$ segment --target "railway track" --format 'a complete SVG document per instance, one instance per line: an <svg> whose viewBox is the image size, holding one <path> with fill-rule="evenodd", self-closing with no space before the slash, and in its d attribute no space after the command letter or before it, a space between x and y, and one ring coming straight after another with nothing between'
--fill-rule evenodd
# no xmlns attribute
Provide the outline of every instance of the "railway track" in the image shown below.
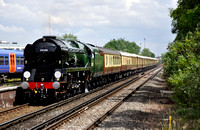
<svg viewBox="0 0 200 130"><path fill-rule="evenodd" d="M150 76L147 80L137 87L136 88L135 90L134 90L122 99L117 103L115 104L117 105L115 105L103 115L99 118L95 120L92 124L87 127L87 130L89 130L94 129L97 125L98 127L98 123L99 124L108 116L115 110L125 101L141 87L147 82L151 79L152 79L163 69L159 69L157 72ZM50 126L49 128L51 128Z"/></svg>
<svg viewBox="0 0 200 130"><path fill-rule="evenodd" d="M0 111L0 114L1 116L10 112L18 110L23 108L28 107L29 104L27 104L29 103L25 104L14 107L11 108L3 111Z"/></svg>
<svg viewBox="0 0 200 130"><path fill-rule="evenodd" d="M45 128L46 129L54 129L56 128L64 122L68 121L75 117L76 117L90 108L98 104L112 95L116 93L125 87L131 84L144 76L140 77L135 77L134 80L131 80L116 87L106 92L94 97L94 98L91 99L86 101L81 104L74 107L50 119L45 122L43 122L31 128L32 129L41 129L47 126L49 127ZM121 104L119 103L117 106L118 106ZM93 123L96 124L96 123L97 122ZM49 125L50 124L52 125Z"/></svg>
<svg viewBox="0 0 200 130"><path fill-rule="evenodd" d="M26 115L24 115L20 117L14 119L3 123L1 124L0 125L0 129L11 128L9 129L14 129L17 128L12 125L16 125L15 126L19 125L20 127L20 122L24 122L24 121L34 117L37 115L40 115L46 112L46 113L52 110L67 104L73 101L81 98L85 96L100 90L101 89L103 89L101 88L99 88L94 90L93 90L88 93L83 94L79 95L76 96L66 100L56 103L55 103L37 111L35 111ZM106 87L112 85L110 84L106 85L103 88L106 88ZM50 121L46 120L45 122L51 122L52 124L52 121ZM33 126L33 129L38 128L36 125L34 128ZM70 107L73 108L77 108L77 109L80 107ZM42 128L45 126L40 126L38 127ZM115 82L111 84L116 84L116 82ZM71 110L71 112L73 111L75 110ZM55 120L53 121L54 123L55 121ZM40 124L38 123L37 123L35 124ZM29 128L31 128L30 125ZM99 96L100 97L103 95ZM43 121L42 124L44 123ZM118 82L120 82L119 80ZM59 119L58 117L57 119ZM31 122L30 120L29 122ZM46 123L44 124L46 125ZM62 116L61 117L62 119ZM50 123L47 123L48 124Z"/></svg>
<svg viewBox="0 0 200 130"><path fill-rule="evenodd" d="M68 122L74 118L78 118L78 116L82 114L82 113L87 114L85 111L89 110L90 108L95 107L96 104L97 106L97 110L98 108L104 109L99 106L104 106L102 105L97 105L105 100L106 100L111 96L133 83L146 76L147 75L140 77L135 78L133 81L131 81L127 82L107 92L97 96L92 99L85 102L63 113L47 121L33 127L30 129L40 129L46 127L46 128L44 129L55 129L59 127L67 122ZM95 127L96 126L116 109L126 100L142 86L150 79L152 79L161 69L156 72L156 73L149 77L141 84L133 90L131 90L131 92L125 96L119 101L113 105L107 112L103 112L106 114L104 114L98 118L86 128L89 129L94 129ZM61 129L68 129L68 127L61 127ZM83 119L83 118L79 117L80 120ZM52 124L50 123L55 122ZM83 127L82 127L82 128L86 129ZM106 108L105 109L103 110L106 110ZM85 125L80 125L83 126ZM107 107L109 106L105 106ZM91 111L93 111L92 109ZM83 117L85 118L87 117ZM49 126L47 127L45 126ZM56 121L57 120L59 121ZM52 125L49 125L50 124Z"/></svg>

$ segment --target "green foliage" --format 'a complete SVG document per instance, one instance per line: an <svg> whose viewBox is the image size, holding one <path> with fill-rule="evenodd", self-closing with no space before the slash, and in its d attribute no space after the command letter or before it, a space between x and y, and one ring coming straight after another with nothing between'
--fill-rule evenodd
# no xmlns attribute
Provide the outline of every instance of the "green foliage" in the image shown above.
<svg viewBox="0 0 200 130"><path fill-rule="evenodd" d="M172 99L176 102L179 107L178 114L185 118L193 118L200 119L200 33L199 29L200 21L200 0L178 0L178 7L175 9L171 9L170 16L173 20L172 21L172 33L176 33L177 35L174 42L169 44L168 49L170 50L166 54L162 55L162 59L164 64L164 69L169 85L173 87L174 95L173 93Z"/></svg>
<svg viewBox="0 0 200 130"><path fill-rule="evenodd" d="M155 54L153 52L149 52L151 53L151 56L149 57L155 58Z"/></svg>
<svg viewBox="0 0 200 130"><path fill-rule="evenodd" d="M172 23L172 33L177 33L176 39L174 40L179 40L184 39L188 32L194 32L196 27L197 27L199 23L200 26L200 1L198 0L178 0L178 7L175 9L171 9L170 12L170 17L173 18Z"/></svg>
<svg viewBox="0 0 200 130"><path fill-rule="evenodd" d="M72 40L78 41L77 36L74 35L70 33L68 34L63 35L60 37L57 38L59 39Z"/></svg>
<svg viewBox="0 0 200 130"><path fill-rule="evenodd" d="M121 38L117 40L114 39L108 42L104 47L107 48L114 50L116 50L132 53L139 54L140 50L140 48L135 42L131 42L127 41L124 39Z"/></svg>
<svg viewBox="0 0 200 130"><path fill-rule="evenodd" d="M151 52L150 51L148 48L144 48L141 53L141 55L151 57L153 57L154 59L155 55L155 54Z"/></svg>
<svg viewBox="0 0 200 130"><path fill-rule="evenodd" d="M179 107L184 108L185 112L182 111L182 113L186 113L189 109L193 114L189 113L187 113L191 115L187 115L184 117L196 118L200 118L200 32L198 28L195 33L189 33L183 41L176 41L172 43L170 43L168 47L169 51L164 55L162 55L162 57L164 65L164 71L166 76L169 83L173 88L174 93L172 97L172 99L176 102Z"/></svg>

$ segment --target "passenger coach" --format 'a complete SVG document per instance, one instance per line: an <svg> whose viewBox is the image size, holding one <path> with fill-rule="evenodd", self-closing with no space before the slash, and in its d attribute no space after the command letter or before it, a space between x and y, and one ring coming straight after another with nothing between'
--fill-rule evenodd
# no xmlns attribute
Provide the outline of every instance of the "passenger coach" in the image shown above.
<svg viewBox="0 0 200 130"><path fill-rule="evenodd" d="M21 78L21 74L23 70L24 66L24 60L23 51L19 50L10 50L0 49L0 76L1 82L4 82L6 78Z"/></svg>

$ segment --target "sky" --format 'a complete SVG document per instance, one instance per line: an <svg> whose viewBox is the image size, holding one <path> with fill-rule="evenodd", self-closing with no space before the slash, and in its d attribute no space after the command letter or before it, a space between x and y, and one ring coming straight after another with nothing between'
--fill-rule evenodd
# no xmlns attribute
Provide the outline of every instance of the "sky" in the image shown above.
<svg viewBox="0 0 200 130"><path fill-rule="evenodd" d="M171 22L172 20L169 15L169 8L177 8L177 0L107 0L0 0L0 40L11 42L18 42L19 46L24 46L27 44L31 44L38 39L45 35L51 35L60 36L71 33L77 36L80 41L100 46L104 46L108 42L113 39L123 38L131 42L134 42L143 49L144 47L147 48L157 56L167 51L166 49L169 43L173 41L176 35L171 33Z"/></svg>

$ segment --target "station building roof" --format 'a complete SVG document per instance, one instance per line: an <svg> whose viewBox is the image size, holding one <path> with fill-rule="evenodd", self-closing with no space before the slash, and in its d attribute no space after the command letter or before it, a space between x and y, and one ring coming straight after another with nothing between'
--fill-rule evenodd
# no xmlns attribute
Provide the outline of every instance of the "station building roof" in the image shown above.
<svg viewBox="0 0 200 130"><path fill-rule="evenodd" d="M24 50L25 47L23 46L21 46L15 42L9 43L11 42L4 41L0 41L0 49L5 49L12 50L10 49L17 50Z"/></svg>

